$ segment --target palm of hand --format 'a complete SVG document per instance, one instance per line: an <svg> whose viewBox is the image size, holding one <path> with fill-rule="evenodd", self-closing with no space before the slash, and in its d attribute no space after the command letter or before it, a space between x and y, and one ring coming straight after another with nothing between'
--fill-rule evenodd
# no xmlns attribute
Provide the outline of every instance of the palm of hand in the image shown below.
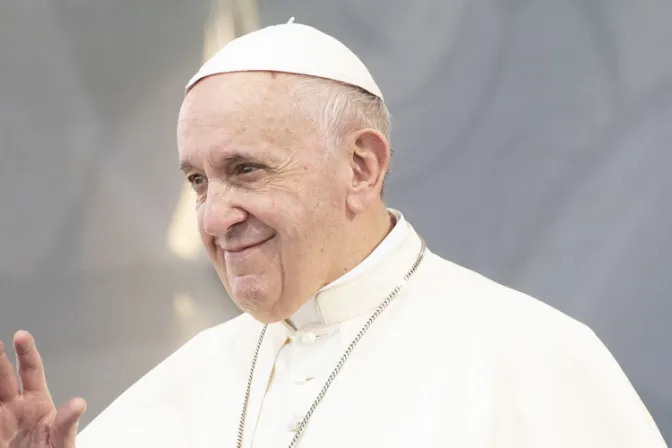
<svg viewBox="0 0 672 448"><path fill-rule="evenodd" d="M0 448L74 448L78 422L85 409L86 403L80 399L73 399L58 410L55 407L47 386L43 365L31 335L26 332L18 332L14 340L17 356L20 383L15 374L13 367L6 354L0 341Z"/></svg>
<svg viewBox="0 0 672 448"><path fill-rule="evenodd" d="M51 400L31 393L18 394L12 401L3 403L0 408L0 447L19 448L48 447L48 430L53 422L56 412L55 408Z"/></svg>

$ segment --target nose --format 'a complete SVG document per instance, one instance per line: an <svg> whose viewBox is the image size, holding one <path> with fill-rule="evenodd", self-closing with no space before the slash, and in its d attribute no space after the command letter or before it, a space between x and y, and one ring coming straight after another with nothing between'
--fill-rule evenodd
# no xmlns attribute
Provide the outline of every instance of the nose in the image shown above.
<svg viewBox="0 0 672 448"><path fill-rule="evenodd" d="M229 188L224 187L218 188L212 188L214 184L209 184L208 195L203 206L204 207L202 221L203 231L210 236L216 237L225 235L231 227L246 220L248 215L235 200L234 196Z"/></svg>

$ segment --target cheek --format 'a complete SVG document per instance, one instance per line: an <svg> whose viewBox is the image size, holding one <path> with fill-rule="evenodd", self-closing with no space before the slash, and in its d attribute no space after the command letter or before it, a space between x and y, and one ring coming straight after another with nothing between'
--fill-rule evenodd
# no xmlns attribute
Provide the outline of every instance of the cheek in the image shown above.
<svg viewBox="0 0 672 448"><path fill-rule="evenodd" d="M296 196L296 192L289 193L283 192L269 192L264 194L252 195L245 201L244 205L248 213L255 219L261 222L264 226L269 227L279 234L284 235L291 232L301 221L302 215L302 208L301 203Z"/></svg>

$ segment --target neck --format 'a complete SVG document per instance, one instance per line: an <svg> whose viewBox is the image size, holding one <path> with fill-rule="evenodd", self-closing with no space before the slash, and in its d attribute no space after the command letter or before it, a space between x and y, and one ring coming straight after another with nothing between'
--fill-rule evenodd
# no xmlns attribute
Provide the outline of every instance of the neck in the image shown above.
<svg viewBox="0 0 672 448"><path fill-rule="evenodd" d="M357 241L372 241L381 243L370 245L370 253L362 260L362 255L356 258L355 267L322 287L285 320L287 328L294 331L338 323L374 309L383 299L381 291L390 291L399 286L401 280L418 259L422 245L422 241L407 222L392 221L387 218L381 222L386 226L378 226L382 231L376 239L373 232L367 234L370 238L359 238ZM389 234L386 230L393 227ZM350 238L347 242L356 241ZM333 261L334 254L329 258Z"/></svg>
<svg viewBox="0 0 672 448"><path fill-rule="evenodd" d="M393 228L395 223L393 218L383 204L381 207L371 212L366 216L356 217L353 221L352 232L350 236L348 244L343 244L343 251L341 261L335 268L328 280L323 286L335 280L354 268L373 252L376 248L385 238Z"/></svg>

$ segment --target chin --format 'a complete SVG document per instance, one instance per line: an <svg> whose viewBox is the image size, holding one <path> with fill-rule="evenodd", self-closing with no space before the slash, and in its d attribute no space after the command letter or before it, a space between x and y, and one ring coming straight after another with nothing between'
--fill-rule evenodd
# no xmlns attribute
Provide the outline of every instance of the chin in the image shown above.
<svg viewBox="0 0 672 448"><path fill-rule="evenodd" d="M234 299L234 301L239 308L245 313L250 315L256 320L264 324L270 324L282 321L291 317L293 311L282 304L282 301L276 298L268 300L258 300L261 298L257 297L253 299L248 297Z"/></svg>
<svg viewBox="0 0 672 448"><path fill-rule="evenodd" d="M252 316L258 321L265 324L269 324L281 321L287 317L278 309L277 304L278 300L274 297L270 297L262 289L248 289L242 290L236 288L232 296L233 300L241 311Z"/></svg>
<svg viewBox="0 0 672 448"><path fill-rule="evenodd" d="M279 322L290 317L294 311L291 306L288 307L286 301L282 296L281 290L275 282L269 282L266 278L256 275L245 275L235 277L230 279L225 277L228 281L224 282L225 288L235 304L242 312L248 314L261 323L268 324Z"/></svg>

